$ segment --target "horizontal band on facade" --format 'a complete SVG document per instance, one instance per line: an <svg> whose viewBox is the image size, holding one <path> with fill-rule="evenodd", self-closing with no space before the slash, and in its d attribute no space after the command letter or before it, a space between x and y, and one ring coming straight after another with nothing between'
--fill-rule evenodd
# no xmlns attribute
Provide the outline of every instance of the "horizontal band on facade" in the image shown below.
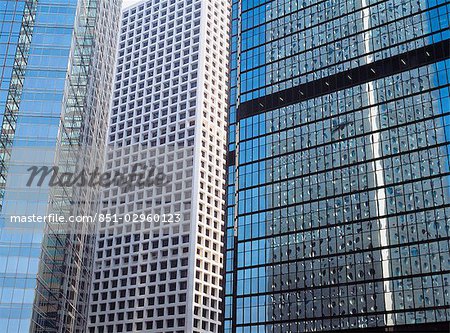
<svg viewBox="0 0 450 333"><path fill-rule="evenodd" d="M450 57L450 40L445 40L440 42L420 48L385 59L381 60L346 71L284 90L252 100L240 104L237 111L237 121L275 109L304 101L369 82L434 63L446 59Z"/></svg>
<svg viewBox="0 0 450 333"><path fill-rule="evenodd" d="M354 328L345 329L345 333L393 333L397 332L410 333L446 333L450 332L450 322L446 321L447 322L421 323L376 327ZM321 316L321 318L309 318L269 321L264 323L258 322L258 325L270 325L271 328L275 325L292 324L328 319L330 320L335 319L341 319L353 317L370 317L381 316L390 313L399 313L416 312L430 310L430 308L426 308L422 309L402 309L395 312L379 311L375 313L365 313L356 315L346 314L348 315L330 316ZM343 332L341 328L335 330L319 331L322 333L328 333ZM236 327L247 327L256 325L255 323L251 323L247 324L236 325ZM442 310L448 309L448 306L432 307L431 309L435 310L438 308Z"/></svg>

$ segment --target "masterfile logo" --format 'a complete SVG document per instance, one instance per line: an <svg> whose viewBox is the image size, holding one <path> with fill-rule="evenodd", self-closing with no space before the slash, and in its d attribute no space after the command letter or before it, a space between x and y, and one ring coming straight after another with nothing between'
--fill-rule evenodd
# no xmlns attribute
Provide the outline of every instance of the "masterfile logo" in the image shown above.
<svg viewBox="0 0 450 333"><path fill-rule="evenodd" d="M92 171L82 169L77 172L60 172L60 168L56 166L51 167L47 166L33 166L27 169L30 174L26 186L29 187L34 186L41 187L44 185L51 187L94 187L98 186L103 187L117 186L123 188L129 189L133 187L163 187L169 183L168 177L155 166L149 166L143 163L136 163L130 173L116 171L114 172L106 172L100 173L98 167Z"/></svg>

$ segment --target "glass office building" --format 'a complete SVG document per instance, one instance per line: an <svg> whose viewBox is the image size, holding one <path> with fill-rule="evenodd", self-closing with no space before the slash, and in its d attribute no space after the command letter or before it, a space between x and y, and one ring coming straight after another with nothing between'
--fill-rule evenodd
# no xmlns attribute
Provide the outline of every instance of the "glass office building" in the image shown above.
<svg viewBox="0 0 450 333"><path fill-rule="evenodd" d="M92 261L93 224L39 223L17 223L16 217L45 216L54 213L67 216L90 216L96 208L99 192L97 188L57 187L26 185L30 174L28 167L57 166L63 172L73 172L80 168L94 168L102 163L106 133L114 59L120 13L120 0L0 0L0 59L1 63L0 112L2 124L0 142L0 331L9 333L28 332L84 332Z"/></svg>
<svg viewBox="0 0 450 333"><path fill-rule="evenodd" d="M449 93L450 61L449 24L450 2L445 0L344 0L313 1L309 0L243 0L233 2L232 25L230 127L228 165L228 195L224 324L225 332L246 333L336 331L385 332L387 327L412 332L448 331L450 319L450 158L450 106Z"/></svg>

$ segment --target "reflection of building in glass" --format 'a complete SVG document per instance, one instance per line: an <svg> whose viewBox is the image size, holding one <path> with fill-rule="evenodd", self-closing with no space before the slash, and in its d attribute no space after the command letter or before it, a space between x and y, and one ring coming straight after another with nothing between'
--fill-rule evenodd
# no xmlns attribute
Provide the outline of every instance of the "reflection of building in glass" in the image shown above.
<svg viewBox="0 0 450 333"><path fill-rule="evenodd" d="M28 332L83 332L86 325L87 306L91 273L94 224L76 224L16 223L11 221L12 216L43 216L53 213L64 215L91 215L96 209L99 191L95 188L48 187L26 186L30 166L59 166L61 171L73 171L79 168L93 169L102 164L114 60L114 50L120 12L119 1L33 0L12 1L0 0L0 57L1 63L0 110L2 123L0 145L0 311L1 331L9 333Z"/></svg>
<svg viewBox="0 0 450 333"><path fill-rule="evenodd" d="M180 332L220 332L221 289L223 261L223 221L226 143L228 21L229 5L227 0L163 0L158 1L143 1L124 10L119 40L109 136L111 150L107 153L106 170L112 172L148 169L154 166L168 176L169 183L162 187L148 186L135 186L128 188L113 186L104 190L102 213L112 218L101 223L94 262L94 274L89 317L89 332Z"/></svg>
<svg viewBox="0 0 450 333"><path fill-rule="evenodd" d="M380 327L413 325L406 330L428 331L434 328L446 330L450 321L450 211L449 158L450 124L449 82L450 54L448 1L336 1L323 2L301 1L236 1L233 8L231 72L230 137L225 296L225 332L298 332L360 329L378 331Z"/></svg>

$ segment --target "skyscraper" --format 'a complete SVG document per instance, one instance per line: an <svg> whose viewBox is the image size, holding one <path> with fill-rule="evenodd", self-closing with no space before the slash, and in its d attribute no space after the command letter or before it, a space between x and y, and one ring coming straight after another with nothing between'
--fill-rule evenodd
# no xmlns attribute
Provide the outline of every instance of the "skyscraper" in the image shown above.
<svg viewBox="0 0 450 333"><path fill-rule="evenodd" d="M228 162L227 233L224 328L226 333L339 331L384 332L387 327L413 332L448 331L450 319L450 196L449 173L450 113L449 92L450 57L449 2L444 0L396 1L337 0L323 1L255 1L233 1L230 107L230 133Z"/></svg>
<svg viewBox="0 0 450 333"><path fill-rule="evenodd" d="M118 181L104 191L101 213L104 219L101 223L94 262L94 276L91 295L89 332L218 332L220 328L221 289L223 260L224 195L227 117L228 34L230 5L227 0L151 0L141 2L125 9L122 15L109 134L109 149L106 160L106 171ZM121 184L120 175L135 175L136 181L132 184ZM163 184L155 184L157 174L163 177Z"/></svg>
<svg viewBox="0 0 450 333"><path fill-rule="evenodd" d="M92 267L95 223L41 222L50 214L58 214L64 218L93 215L97 209L100 193L98 187L84 187L28 183L31 167L58 167L61 174L84 170L88 171L102 166L109 108L120 5L120 0L1 0L0 5L0 50L1 68L0 109L2 124L0 142L0 311L1 331L9 333L28 332L84 332L86 328L87 305Z"/></svg>

